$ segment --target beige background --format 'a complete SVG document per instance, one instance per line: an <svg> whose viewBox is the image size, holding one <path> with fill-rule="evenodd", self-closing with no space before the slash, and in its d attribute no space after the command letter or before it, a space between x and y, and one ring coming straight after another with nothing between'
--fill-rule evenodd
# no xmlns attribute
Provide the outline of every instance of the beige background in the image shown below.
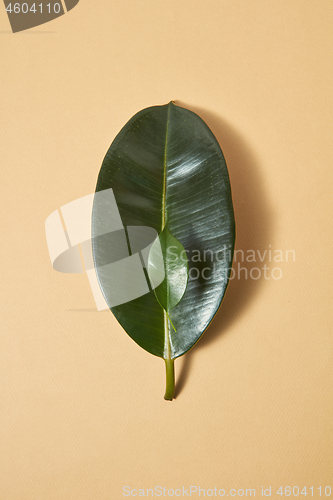
<svg viewBox="0 0 333 500"><path fill-rule="evenodd" d="M197 486L204 488L256 488L259 497L263 486L272 486L273 499L279 486L314 486L317 499L319 486L332 485L332 250L332 118L333 2L324 0L214 0L206 2L194 0L82 1L70 13L32 31L11 35L5 9L0 7L1 115L1 239L0 454L0 497L4 500L121 500L123 485L133 488ZM51 268L43 225L49 214L66 203L93 192L102 159L113 138L130 117L142 108L172 100L199 113L215 133L225 154L231 177L237 225L237 249L294 249L297 261L278 263L283 273L281 280L232 280L224 302L210 329L192 351L176 362L178 383L177 397L172 403L164 401L164 362L146 353L129 338L108 311L97 313L86 275L62 275Z"/></svg>

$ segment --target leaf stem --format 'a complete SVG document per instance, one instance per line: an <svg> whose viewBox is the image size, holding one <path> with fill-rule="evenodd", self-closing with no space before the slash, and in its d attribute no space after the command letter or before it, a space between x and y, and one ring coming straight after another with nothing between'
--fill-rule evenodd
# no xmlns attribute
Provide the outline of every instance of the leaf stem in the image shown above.
<svg viewBox="0 0 333 500"><path fill-rule="evenodd" d="M174 359L165 359L166 369L166 391L164 397L165 400L172 400L174 396L175 384L174 363Z"/></svg>

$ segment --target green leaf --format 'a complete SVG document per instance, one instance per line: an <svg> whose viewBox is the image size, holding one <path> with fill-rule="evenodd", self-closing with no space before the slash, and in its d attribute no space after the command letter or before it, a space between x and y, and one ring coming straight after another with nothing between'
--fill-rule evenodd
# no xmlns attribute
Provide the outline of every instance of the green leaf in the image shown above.
<svg viewBox="0 0 333 500"><path fill-rule="evenodd" d="M151 247L148 258L148 274L154 290L157 299L162 308L166 311L169 321L176 332L176 329L171 320L168 313L179 303L185 292L188 280L188 262L186 252L182 244L173 236L169 230L168 225L166 225L161 233Z"/></svg>
<svg viewBox="0 0 333 500"><path fill-rule="evenodd" d="M93 254L97 277L104 296L112 312L122 326L134 341L147 351L164 359L166 363L168 384L165 398L172 399L173 391L173 360L184 354L197 342L212 320L221 303L227 287L232 263L235 237L235 228L229 176L222 151L212 132L197 114L171 103L164 106L156 106L142 110L132 117L115 138L104 159L97 182L96 194L112 188L119 212L119 219L124 227L114 232L113 212L95 197L92 220ZM146 228L160 236L167 223L170 233L184 246L188 260L188 281L185 293L175 307L170 307L160 290L153 290L147 272L149 250L154 238L144 237L138 246L130 240L135 227L140 235ZM119 275L123 265L129 271L115 279L108 269L117 258L112 254L113 248L119 249L122 258L117 265ZM115 305L114 294L121 295L123 287L129 299ZM182 290L183 277L179 276L178 290ZM100 235L109 226L111 235ZM177 330L171 328L166 311ZM176 300L181 292L173 291Z"/></svg>

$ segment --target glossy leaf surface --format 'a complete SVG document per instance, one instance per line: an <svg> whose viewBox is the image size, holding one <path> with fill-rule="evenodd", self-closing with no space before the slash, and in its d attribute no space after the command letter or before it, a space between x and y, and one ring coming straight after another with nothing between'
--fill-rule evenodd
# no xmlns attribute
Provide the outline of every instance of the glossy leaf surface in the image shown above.
<svg viewBox="0 0 333 500"><path fill-rule="evenodd" d="M153 228L160 236L168 220L168 229L186 251L188 262L188 280L185 293L180 297L184 284L183 268L179 268L179 288L169 305L165 300L165 289L157 287L155 291L150 286L147 269L148 263L141 254L141 262L149 288L146 293L137 298L111 308L114 315L132 339L149 352L165 359L173 359L185 353L196 343L211 321L221 304L228 282L232 260L235 236L234 216L228 172L220 146L211 131L198 115L173 103L167 105L151 107L138 112L122 129L113 142L102 164L96 188L97 192L112 188L124 228L136 226ZM92 223L93 233L93 252L97 276L104 295L108 302L108 289L113 285L99 265L100 259L108 253L112 241L95 237L101 220L107 218L107 212L94 202ZM173 329L156 295L167 311L177 331ZM178 280L173 276L174 284Z"/></svg>

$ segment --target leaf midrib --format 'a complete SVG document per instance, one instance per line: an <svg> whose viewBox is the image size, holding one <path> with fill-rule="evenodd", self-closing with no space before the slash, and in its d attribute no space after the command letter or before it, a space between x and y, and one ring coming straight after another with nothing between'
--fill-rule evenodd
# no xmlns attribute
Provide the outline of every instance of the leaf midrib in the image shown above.
<svg viewBox="0 0 333 500"><path fill-rule="evenodd" d="M163 171L163 180L162 203L162 223L161 232L163 231L166 223L167 218L166 209L166 190L167 158L168 136L170 109L171 103L169 103L168 106L167 118L166 131L165 146L164 150ZM170 330L167 312L163 309L164 319L164 358L171 361L171 351ZM167 284L167 294L168 292L168 282ZM168 302L168 296L167 298L167 304ZM167 280L167 273L166 278Z"/></svg>
<svg viewBox="0 0 333 500"><path fill-rule="evenodd" d="M162 221L161 232L162 232L165 226L167 217L166 216L166 184L167 162L167 158L168 136L169 123L170 107L170 103L169 102L168 107L167 117L166 132L165 145L164 150L163 171L163 181L162 202Z"/></svg>

